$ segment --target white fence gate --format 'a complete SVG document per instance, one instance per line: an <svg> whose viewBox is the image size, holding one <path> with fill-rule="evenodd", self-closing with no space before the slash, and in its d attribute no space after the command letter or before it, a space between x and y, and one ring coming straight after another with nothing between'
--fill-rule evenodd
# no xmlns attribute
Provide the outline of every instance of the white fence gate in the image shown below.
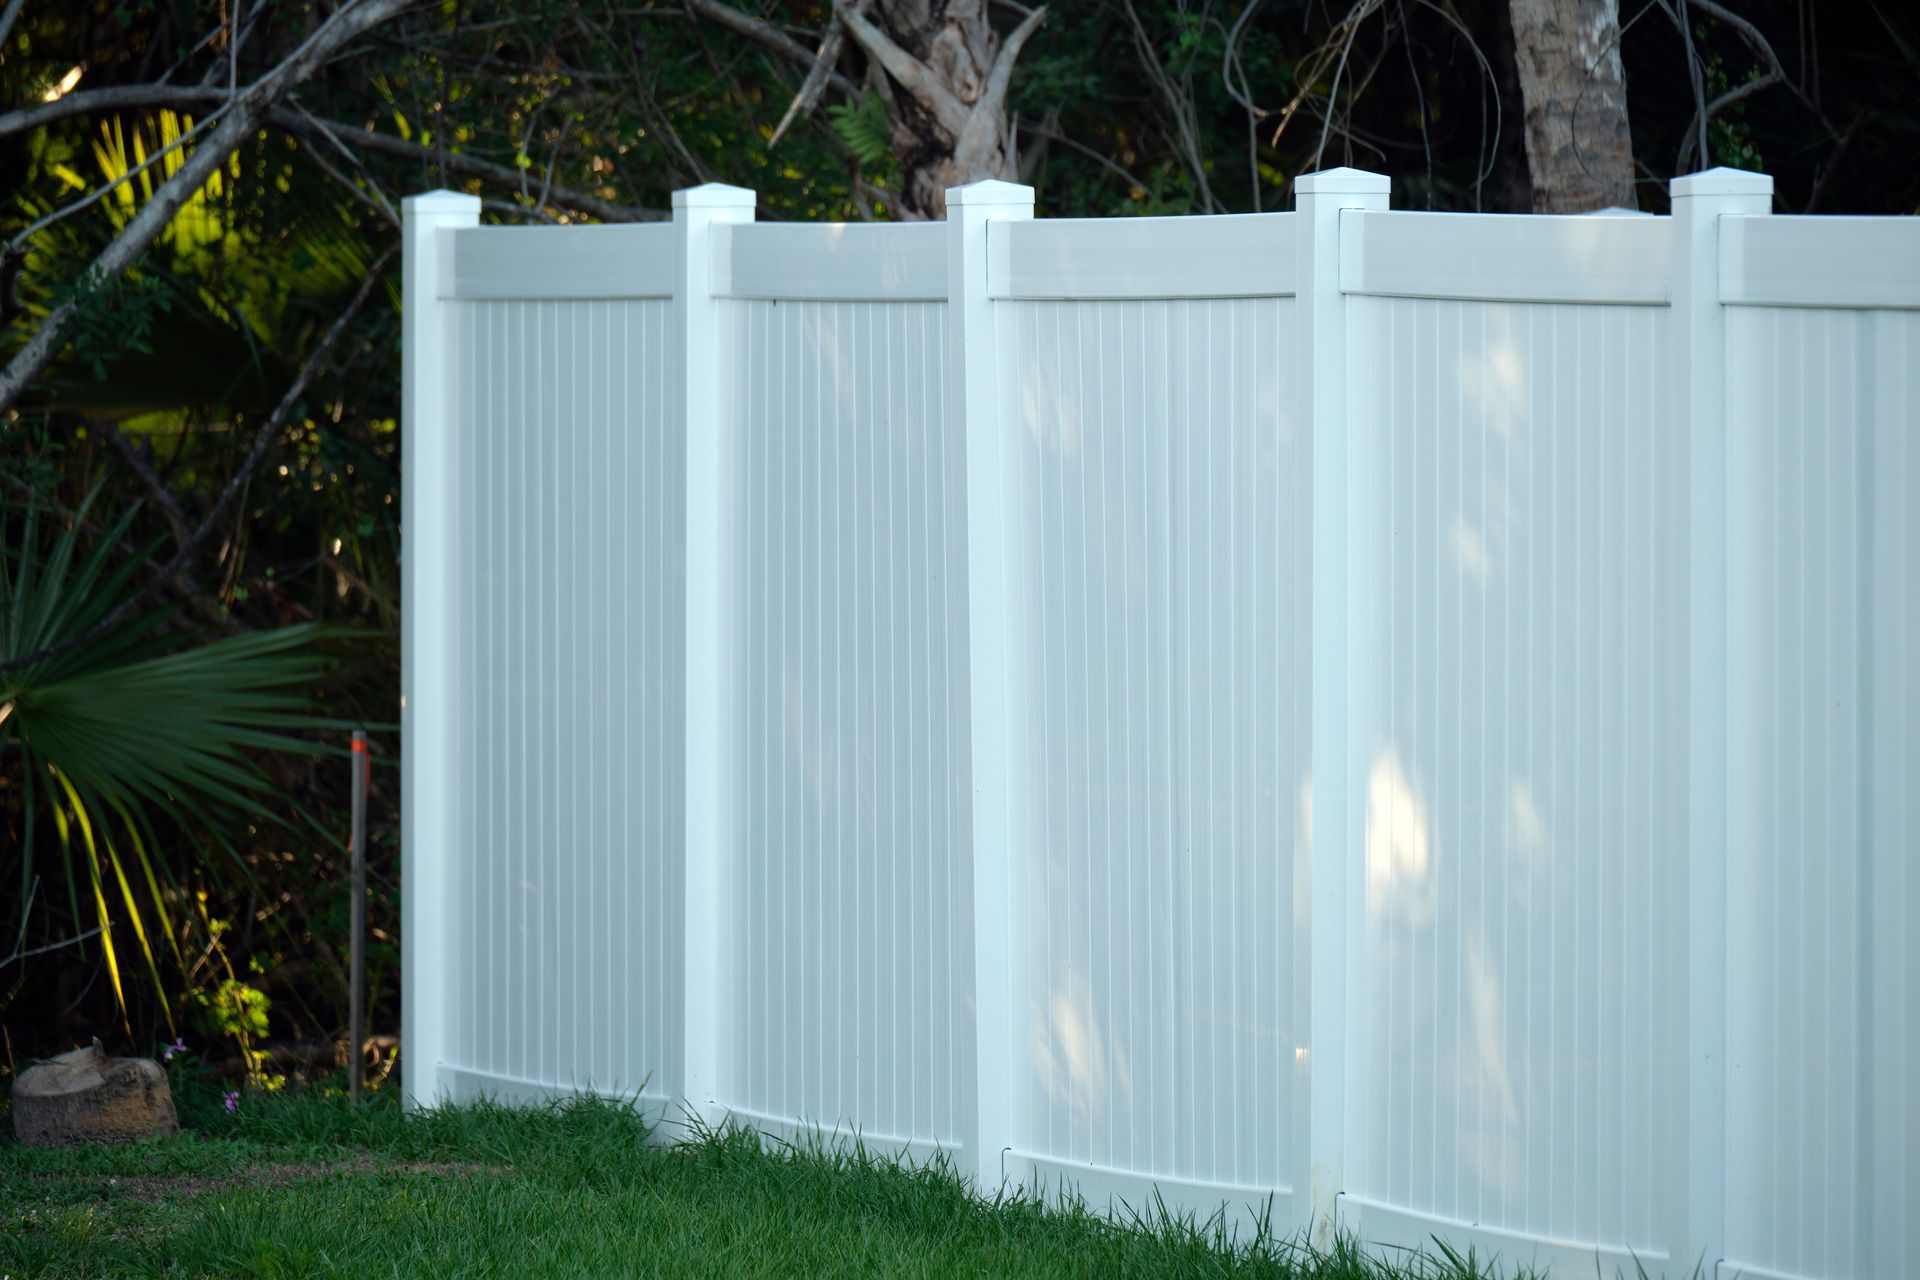
<svg viewBox="0 0 1920 1280"><path fill-rule="evenodd" d="M670 226L481 229L475 198L435 192L406 205L405 1004L408 1090L419 1100L598 1089L786 1133L817 1126L918 1155L945 1148L985 1186L1070 1184L1094 1200L1272 1214L1281 1228L1340 1226L1382 1246L1444 1240L1547 1266L1770 1277L1893 1276L1920 1255L1920 428L1920 220L1769 217L1770 179L1722 169L1677 180L1672 218L1390 213L1384 177L1342 169L1301 178L1296 214L1034 222L1030 189L988 182L953 192L945 225L755 225L752 193L714 186L678 193Z"/></svg>

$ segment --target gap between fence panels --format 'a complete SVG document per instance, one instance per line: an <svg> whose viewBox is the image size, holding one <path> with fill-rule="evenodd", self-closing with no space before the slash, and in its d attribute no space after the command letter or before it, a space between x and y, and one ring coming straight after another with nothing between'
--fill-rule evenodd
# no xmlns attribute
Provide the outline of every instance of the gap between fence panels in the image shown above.
<svg viewBox="0 0 1920 1280"><path fill-rule="evenodd" d="M511 1104L541 1104L577 1096L596 1096L615 1101L631 1103L663 1126L670 1126L674 1100L659 1090L606 1089L587 1082L570 1083L536 1079L442 1062L438 1072L444 1079L444 1100L457 1103L487 1101Z"/></svg>
<svg viewBox="0 0 1920 1280"><path fill-rule="evenodd" d="M1164 1216L1191 1221L1203 1227L1217 1220L1229 1237L1245 1245L1264 1227L1272 1238L1283 1239L1294 1233L1298 1208L1291 1186L1240 1185L1081 1163L1047 1154L1014 1150L1006 1153L1007 1184L1052 1204L1064 1197L1125 1222L1157 1222Z"/></svg>
<svg viewBox="0 0 1920 1280"><path fill-rule="evenodd" d="M1421 1212L1344 1193L1337 1200L1337 1223L1369 1246L1399 1254L1432 1254L1434 1239L1441 1239L1464 1257L1470 1249L1483 1265L1522 1267L1557 1275L1610 1274L1637 1275L1641 1266L1651 1275L1664 1275L1674 1260L1663 1250L1559 1240Z"/></svg>
<svg viewBox="0 0 1920 1280"><path fill-rule="evenodd" d="M1601 1262L1750 1259L1752 1275L1892 1273L1920 1248L1884 1187L1920 1184L1920 1057L1871 1050L1920 1042L1920 1012L1895 992L1915 952L1868 910L1920 911L1920 877L1900 876L1888 850L1920 846L1920 821L1871 780L1920 754L1920 703L1889 653L1920 667L1910 596L1920 526L1887 497L1920 489L1910 368L1920 367L1920 222L1772 217L1765 178L1721 170L1676 181L1672 218L1393 213L1383 177L1344 170L1302 178L1299 213L1187 219L1034 220L1032 190L998 182L954 192L945 226L760 226L738 188L695 188L664 227L479 228L477 203L445 193L409 201L406 232L405 1037L415 1063L495 1062L512 1070L416 1066L413 1097L554 1097L553 1078L648 1078L643 1105L801 1139L821 1114L909 1153L946 1152L980 1187L1074 1185L1090 1202L1242 1211L1272 1190L1275 1226L1350 1227L1383 1246L1438 1237L1579 1275ZM1883 1103L1870 1124L1820 1103L1852 1095L1869 1060ZM1814 830L1832 854L1819 877L1798 852Z"/></svg>

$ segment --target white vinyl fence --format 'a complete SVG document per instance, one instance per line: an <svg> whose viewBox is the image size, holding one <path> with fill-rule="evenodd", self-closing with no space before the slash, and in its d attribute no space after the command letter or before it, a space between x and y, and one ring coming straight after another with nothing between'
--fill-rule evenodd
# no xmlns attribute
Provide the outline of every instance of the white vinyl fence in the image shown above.
<svg viewBox="0 0 1920 1280"><path fill-rule="evenodd" d="M439 192L407 202L404 1026L407 1090L418 1101L594 1090L784 1135L819 1127L919 1158L944 1149L983 1186L1070 1186L1094 1201L1355 1231L1377 1247L1445 1241L1560 1270L1828 1278L1902 1275L1920 1258L1920 251L1920 220L1769 216L1770 179L1722 169L1675 181L1673 217L1391 213L1384 177L1342 169L1301 178L1295 214L1036 222L1029 188L989 182L953 191L944 225L756 225L751 193L713 185L679 193L669 225L481 229L476 199Z"/></svg>

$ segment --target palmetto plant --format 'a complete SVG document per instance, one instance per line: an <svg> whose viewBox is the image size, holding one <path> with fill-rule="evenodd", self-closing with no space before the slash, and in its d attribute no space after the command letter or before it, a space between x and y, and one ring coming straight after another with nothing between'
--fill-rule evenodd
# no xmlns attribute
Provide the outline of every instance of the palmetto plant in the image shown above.
<svg viewBox="0 0 1920 1280"><path fill-rule="evenodd" d="M177 169L192 149L193 118L162 110L145 119L110 118L99 123L85 154L70 142L41 139L27 166L41 180L14 195L12 215L28 228L17 236L23 269L15 282L20 324L32 326L69 298L80 303L73 343L35 387L32 403L112 419L132 435L170 434L185 422L267 410L293 375L310 340L363 281L377 256L357 208L344 205L325 177L293 163L300 154L283 141L251 143L189 196L152 252L117 283L91 278L85 269L110 235L147 206L154 186ZM61 216L66 201L102 196L78 216Z"/></svg>
<svg viewBox="0 0 1920 1280"><path fill-rule="evenodd" d="M246 1010L228 1000L279 986L287 1013L277 1029L297 1038L329 1033L331 985L307 972L338 967L326 943L345 901L330 864L338 842L307 809L335 801L325 774L273 754L320 754L300 732L345 723L317 717L320 629L249 630L293 617L398 623L392 599L396 447L388 386L394 310L397 287L369 233L367 206L347 199L283 137L262 135L225 159L137 266L110 284L83 269L199 145L191 118L164 111L92 122L84 132L34 134L28 167L38 176L11 196L21 255L8 341L20 340L63 298L80 302L67 352L38 378L0 459L0 500L38 495L0 513L0 1008L18 1029L63 1026L82 998L55 997L48 973L98 984L83 1016L101 1017L109 991L130 1031L186 1009L208 1034L234 1038L252 1070ZM382 672L392 644L359 645L338 688L363 723L384 700L358 698L353 673ZM77 514L50 497L75 482L102 486ZM181 613L154 612L165 591L186 602ZM57 209L92 192L101 197L69 217ZM283 962L308 978L286 984Z"/></svg>
<svg viewBox="0 0 1920 1280"><path fill-rule="evenodd" d="M154 817L164 816L166 830L200 833L220 857L220 813L276 821L254 752L314 749L293 731L320 725L309 692L322 667L311 625L217 637L167 629L164 610L112 621L146 558L121 551L132 511L87 535L93 500L64 517L36 498L0 517L0 767L19 785L19 918L6 932L27 939L35 900L41 894L64 895L85 945L97 945L123 1011L130 963L136 958L168 1007L161 965L167 954L183 969L174 919L185 903L176 860L161 856Z"/></svg>

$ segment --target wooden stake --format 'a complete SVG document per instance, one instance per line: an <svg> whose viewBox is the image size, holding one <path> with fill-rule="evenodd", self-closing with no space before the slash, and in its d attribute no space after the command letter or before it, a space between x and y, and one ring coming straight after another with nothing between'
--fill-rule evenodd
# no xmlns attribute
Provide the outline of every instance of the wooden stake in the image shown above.
<svg viewBox="0 0 1920 1280"><path fill-rule="evenodd" d="M352 738L351 840L349 1078L351 1100L357 1105L363 1092L365 1028L364 986L366 797L370 781L370 758L365 730L354 730Z"/></svg>

